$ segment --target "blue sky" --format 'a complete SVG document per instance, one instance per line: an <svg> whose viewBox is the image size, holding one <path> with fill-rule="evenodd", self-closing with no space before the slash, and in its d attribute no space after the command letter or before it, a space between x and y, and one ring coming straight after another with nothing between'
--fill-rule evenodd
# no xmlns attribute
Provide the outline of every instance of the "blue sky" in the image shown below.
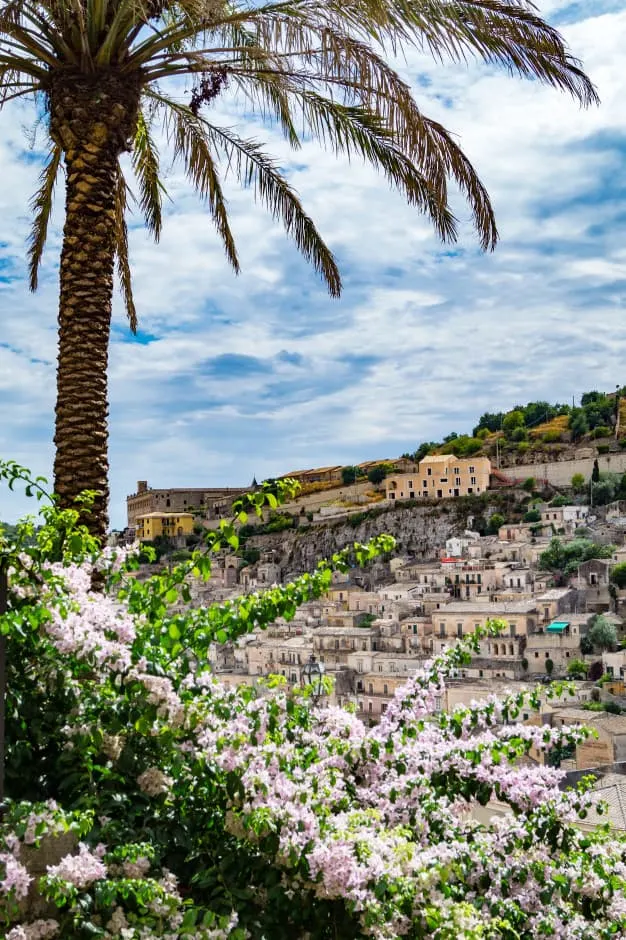
<svg viewBox="0 0 626 940"><path fill-rule="evenodd" d="M135 221L131 234L131 256L141 328L137 339L130 335L117 297L110 360L112 525L124 524L126 495L140 478L156 486L236 485L300 468L393 456L453 430L466 431L483 411L505 408L530 399L570 400L588 389L624 384L626 279L626 93L626 0L552 0L539 4L542 14L559 25L599 89L602 107L584 112L561 94L480 66L440 66L414 53L400 66L422 109L454 131L492 194L502 240L493 255L479 253L463 203L456 207L464 225L455 251L439 246L426 222L367 167L338 159L308 143L297 154L289 151L276 128L254 125L234 100L226 96L216 105L216 120L266 142L268 151L279 158L341 264L345 287L341 301L332 300L291 244L246 191L226 186L243 272L232 275L207 215L176 168L164 158L170 202L161 244L154 246ZM39 139L32 147L24 132L30 112L9 106L0 116L0 416L0 455L14 458L43 474L51 474L56 342L56 305L62 198L48 245L40 291L34 296L27 291L24 260L29 198L37 184ZM29 503L0 491L0 518L13 520Z"/></svg>

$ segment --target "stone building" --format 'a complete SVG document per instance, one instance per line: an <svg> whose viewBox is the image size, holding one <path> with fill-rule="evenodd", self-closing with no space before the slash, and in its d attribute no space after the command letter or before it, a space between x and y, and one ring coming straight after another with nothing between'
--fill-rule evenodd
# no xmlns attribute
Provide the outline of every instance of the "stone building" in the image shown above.
<svg viewBox="0 0 626 940"><path fill-rule="evenodd" d="M196 511L209 512L213 504L222 502L228 511L230 503L243 493L249 492L251 488L181 488L155 489L149 486L147 481L138 481L136 493L128 495L126 499L127 507L127 525L134 529L138 515L145 515L155 512L192 512Z"/></svg>

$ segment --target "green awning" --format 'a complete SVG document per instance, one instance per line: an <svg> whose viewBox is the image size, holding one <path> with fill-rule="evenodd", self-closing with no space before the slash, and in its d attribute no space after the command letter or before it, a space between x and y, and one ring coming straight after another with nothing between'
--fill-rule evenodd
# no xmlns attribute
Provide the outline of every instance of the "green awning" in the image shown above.
<svg viewBox="0 0 626 940"><path fill-rule="evenodd" d="M546 632L553 633L557 633L562 634L569 626L569 622L561 621L555 621L550 624L546 627Z"/></svg>

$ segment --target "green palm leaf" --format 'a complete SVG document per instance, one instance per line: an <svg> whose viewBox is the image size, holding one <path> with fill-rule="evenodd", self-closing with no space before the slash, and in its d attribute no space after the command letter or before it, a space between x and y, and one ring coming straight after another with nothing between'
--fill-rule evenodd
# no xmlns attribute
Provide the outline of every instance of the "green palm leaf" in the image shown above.
<svg viewBox="0 0 626 940"><path fill-rule="evenodd" d="M260 145L255 140L245 140L229 129L211 124L196 117L194 121L201 127L203 136L208 146L212 146L217 153L221 153L227 165L243 185L252 187L261 202L271 213L273 218L280 221L288 234L292 237L298 249L325 281L331 296L339 296L341 289L341 279L334 257L319 234L313 222L305 212L296 194L280 171L277 162L264 153ZM177 116L177 121L188 123L191 112L173 102L160 99L171 108Z"/></svg>
<svg viewBox="0 0 626 940"><path fill-rule="evenodd" d="M160 178L159 155L157 147L152 137L149 121L141 110L138 117L137 128L133 143L132 161L133 169L138 181L140 189L139 205L144 215L147 227L157 242L159 240L162 228L162 197L166 192Z"/></svg>
<svg viewBox="0 0 626 940"><path fill-rule="evenodd" d="M128 188L120 167L118 173L115 196L115 248L119 281L130 328L134 335L137 331L138 321L132 290L132 279L129 261L128 232L126 220Z"/></svg>
<svg viewBox="0 0 626 940"><path fill-rule="evenodd" d="M53 205L54 189L62 158L62 152L60 146L54 144L49 154L47 162L40 176L41 186L31 201L31 208L34 214L29 240L28 256L29 260L29 284L31 291L35 291L38 284L38 272L47 237L48 227Z"/></svg>

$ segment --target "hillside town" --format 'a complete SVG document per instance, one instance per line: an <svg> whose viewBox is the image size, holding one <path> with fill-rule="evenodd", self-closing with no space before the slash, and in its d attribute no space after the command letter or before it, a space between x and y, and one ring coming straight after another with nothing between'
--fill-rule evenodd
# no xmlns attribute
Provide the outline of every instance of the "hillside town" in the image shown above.
<svg viewBox="0 0 626 940"><path fill-rule="evenodd" d="M300 686L310 679L311 668L333 679L331 701L352 708L368 723L378 723L396 691L420 665L492 619L503 623L500 635L481 641L479 652L449 682L437 708L448 711L511 689L526 689L561 678L573 681L576 691L543 702L540 712L523 711L518 720L553 726L590 724L598 734L561 758L561 765L571 773L626 762L626 647L623 615L626 583L617 575L626 561L626 504L617 500L603 507L590 506L591 486L547 493L531 492L540 482L511 478L509 488L523 494L526 513L517 521L506 521L496 510L488 510L488 535L475 531L470 513L456 533L444 539L427 556L402 551L369 569L354 568L344 574L335 573L328 597L302 605L291 621L279 620L262 632L254 632L233 643L212 646L209 657L216 676L226 685L257 684L271 675L281 676L288 687ZM424 502L443 511L454 500L497 492L504 482L487 459L450 456L428 456L413 467L402 465L382 480L377 507ZM152 490L144 480L127 502L129 534L147 542L158 533L182 548L193 531L216 526L241 490ZM271 546L257 548L252 555L223 554L216 560L211 581L192 583L192 604L199 606L266 589L294 577L277 533ZM319 502L333 491L315 489L296 512L307 511L313 532L332 517L332 507ZM336 509L348 516L356 507Z"/></svg>

